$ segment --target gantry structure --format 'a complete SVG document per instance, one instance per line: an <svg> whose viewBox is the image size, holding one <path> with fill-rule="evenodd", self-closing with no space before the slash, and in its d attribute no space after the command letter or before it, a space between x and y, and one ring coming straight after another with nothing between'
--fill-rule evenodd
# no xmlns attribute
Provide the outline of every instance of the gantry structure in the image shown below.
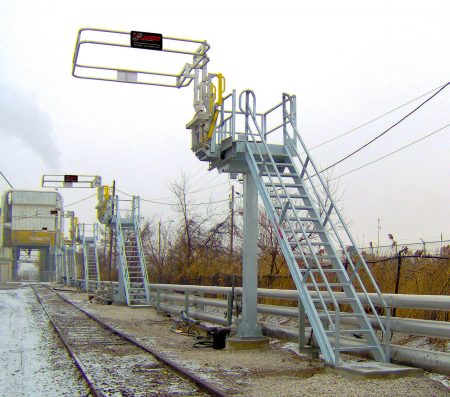
<svg viewBox="0 0 450 397"><path fill-rule="evenodd" d="M388 332L367 292L377 293L377 305L387 308L385 301L332 196L327 183L314 161L297 128L296 96L287 94L281 94L281 100L270 109L262 111L257 108L257 97L251 89L238 93L234 90L227 94L223 75L207 71L209 44L205 41L176 38L148 32L130 32L96 29L81 29L78 34L73 61L72 75L78 78L177 88L193 86L194 117L185 125L191 134L191 148L199 160L209 163L209 169L224 173L243 174L244 218L243 249L243 305L242 318L237 329L237 338L252 340L262 337L261 328L257 321L257 259L258 195L275 231L286 262L297 289L299 299L311 325L314 337L326 362L337 367L342 364L340 353L350 351L369 351L377 361L388 362L389 353L382 346L374 330L375 324L386 339ZM135 57L135 51L147 51L155 61L164 56L188 58L175 72L152 68L146 64L141 68L129 68L89 61L82 51L92 46L96 48L100 46L120 50L122 59ZM358 342L349 347L341 345L342 338L357 335ZM340 326L342 317L352 317L355 325L351 329ZM368 318L366 308L375 315L374 325Z"/></svg>
<svg viewBox="0 0 450 397"><path fill-rule="evenodd" d="M63 206L62 199L59 193L55 191L36 191L13 189L5 192L1 198L0 235L0 281L18 281L21 263L32 263L36 268L38 281L54 281L61 277L61 273L63 257Z"/></svg>

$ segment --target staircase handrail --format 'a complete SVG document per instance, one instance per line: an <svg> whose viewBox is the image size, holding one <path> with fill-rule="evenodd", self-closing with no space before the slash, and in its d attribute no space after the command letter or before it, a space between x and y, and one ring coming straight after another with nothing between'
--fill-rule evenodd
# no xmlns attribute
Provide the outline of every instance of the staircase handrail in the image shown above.
<svg viewBox="0 0 450 397"><path fill-rule="evenodd" d="M140 200L139 196L133 196L133 207L134 227L136 238L140 263L141 265L142 273L144 281L144 285L146 296L147 303L150 303L150 291L149 282L146 263L145 258L140 231L139 225L140 219L139 220L140 210Z"/></svg>
<svg viewBox="0 0 450 397"><path fill-rule="evenodd" d="M247 152L254 162L253 151L249 144L248 138L251 138L260 157L263 158L263 154L260 149L258 143L262 143L266 150L268 158L273 166L275 162L265 139L264 139L254 113L256 106L256 99L253 100L253 112L249 106L249 100L250 90L242 92L246 94L246 111L245 130ZM322 352L331 352L331 346L329 340L320 336L326 333L321 322L314 315L309 319L316 329L321 329L321 331L316 337L318 342L321 347ZM265 201L265 205L273 210L268 212L269 218L273 226L278 232L281 238L287 241L286 235L282 229L278 227L275 210L271 201L262 196ZM301 298L308 307L314 308L311 296L305 293L304 288L298 288L299 293L304 295ZM337 302L327 281L325 283L326 287L335 309L339 307ZM276 165L273 168L289 199L291 199ZM262 142L257 141L254 134L251 130L249 121L250 116ZM295 282L301 286L303 282L303 277L294 272L291 272ZM291 257L292 261L297 262L293 256L292 248L283 253L287 257ZM325 303L319 292L319 298L324 309L328 316L330 316ZM307 243L313 255L313 260L318 261L310 242L307 238ZM326 278L322 271L320 264L316 263L319 270L322 274L324 281ZM294 212L296 218L304 233L304 229L298 218L296 213ZM335 361L336 355L333 357L327 357L327 361ZM301 254L305 262L308 263L302 249ZM273 183L271 174L268 171L268 176L272 183ZM313 280L316 290L318 291L317 283ZM278 201L282 201L276 192ZM282 249L285 250L283 244L281 244ZM257 172L257 170L252 171Z"/></svg>
<svg viewBox="0 0 450 397"><path fill-rule="evenodd" d="M101 288L100 287L100 273L99 262L97 245L98 241L98 225L96 222L94 225L94 230L93 232L94 236L94 240L93 244L94 252L95 263L97 276L97 289Z"/></svg>
<svg viewBox="0 0 450 397"><path fill-rule="evenodd" d="M360 262L369 278L371 284L380 300L382 307L387 311L387 304L368 266L358 248L339 210L335 204L331 196L323 178L314 161L310 155L309 151L299 133L290 113L291 112L286 112L285 116L289 119L290 124L294 132L296 139L301 145L304 152L309 160L309 164L314 168L315 175L311 176L306 166L305 171L308 178L311 181L314 176L318 177L321 186L324 187L324 191L332 206L332 212L334 212L339 220L358 257ZM364 284L357 271L354 264L343 243L340 239L339 234L334 226L332 226L336 237L340 240L340 244L343 249L343 252L352 268L353 273L350 281L352 281L353 274L357 279L359 284L363 291L362 291L367 299L370 307L374 314L384 335L386 334L386 330L384 324L378 314L369 296ZM293 144L291 137L287 133L287 137L290 141L292 150L295 152L296 156L300 159L300 155L298 152L296 145ZM317 198L320 200L320 196L317 191L314 184L311 183ZM286 94L284 94L289 102L292 102L292 97ZM330 225L334 225L330 213L329 219ZM321 203L324 210L326 210L325 206Z"/></svg>
<svg viewBox="0 0 450 397"><path fill-rule="evenodd" d="M88 257L87 249L88 249L85 237L85 233L84 228L85 230L85 226L83 223L82 228L83 231L82 236L82 241L83 261L84 273L85 279L85 283L84 287L87 293L89 290L89 275L88 268L89 264Z"/></svg>
<svg viewBox="0 0 450 397"><path fill-rule="evenodd" d="M125 293L127 305L130 305L129 286L130 283L129 278L128 268L126 265L127 261L126 257L125 244L123 236L123 232L120 217L116 217L115 221L116 225L116 234L117 244L119 252L119 261L123 276L124 282ZM116 200L116 206L119 205Z"/></svg>
<svg viewBox="0 0 450 397"><path fill-rule="evenodd" d="M256 143L261 143L263 144L272 165L282 186L284 189L288 199L292 200L288 192L278 169L275 165L276 164L270 151L269 147L257 122L254 111L249 113L252 118L253 123L260 137L262 142L256 141L253 133L250 133L255 147L257 149L259 156L264 157L259 147ZM317 267L321 270L321 267L318 259L314 252L313 248L308 239L306 241L310 250L313 254L313 258L316 262ZM331 288L327 285L328 291L332 297L333 303L335 307L339 306L332 293ZM305 231L299 218L296 212L294 212L295 217L298 223L302 229L303 234L306 235ZM278 192L275 192L278 200L281 205L281 199L278 194ZM268 171L268 177L273 184L272 177ZM307 263L306 258L303 252L301 252L304 261ZM286 237L283 230L277 230L283 233L283 238L286 239ZM250 155L252 155L249 145L247 149ZM325 280L326 278L322 271L321 274ZM254 99L254 107L256 107L256 99ZM274 210L272 203L270 204ZM251 92L248 89L247 92ZM300 241L295 241L298 243ZM266 169L268 170L266 165ZM276 227L276 223L274 226Z"/></svg>
<svg viewBox="0 0 450 397"><path fill-rule="evenodd" d="M368 295L367 289L358 272L358 267L362 266L368 277L383 307L388 310L386 303L363 257L357 249L356 251L360 260L356 267L349 256L331 217L332 212L336 214L348 238L355 248L357 248L353 238L350 233L339 211L336 207L324 181L311 157L308 152L304 143L299 134L292 116L291 112L287 112L285 104L289 101L290 106L295 98L287 96L283 96L283 118L287 121L282 124L286 125L290 124L294 132L293 138L288 134L286 126L283 130L283 139L285 144L288 144L288 152L290 148L298 158L303 168L301 176L306 172L307 179L315 194L319 201L322 208L326 209L315 186L311 181L312 178L307 167L309 162L319 176L319 179L330 203L325 218L329 223L333 230L333 234L342 248L345 255L351 267L353 273L349 276L345 273L350 288L354 289L353 283L355 278L376 318L384 337L387 338L386 328L371 300ZM289 201L292 200L284 185L283 181L272 157L266 140L266 136L259 126L255 116L255 98L253 105L253 110L250 109L248 99L249 93L247 93L246 137L247 139L250 131L248 120L249 115L253 123L266 150L267 154L265 154L270 160L273 169ZM296 143L297 139L300 142L307 155L305 162L303 162L297 150ZM322 276L326 290L331 291L326 277L323 277L321 266L317 266ZM340 340L335 340L335 356L334 361L339 360L339 354L336 348ZM313 260L317 261L316 256L309 242L309 239L306 240L312 254ZM335 323L331 322L337 335L337 330L339 326L339 319L336 319ZM262 163L266 168L268 177L273 185L271 173L268 169L266 163ZM333 294L330 293L336 311L340 309L335 300ZM341 262L333 245L331 245L336 261ZM257 144L253 145L256 148L261 159L264 158ZM246 143L249 155L253 156L250 146ZM318 290L314 277L311 277L315 289ZM256 142L254 134L250 133L251 138L255 144ZM306 235L301 222L298 222L304 235ZM275 195L279 202L280 200L278 193L275 188ZM361 303L358 301L362 313L364 313ZM269 112L275 110L279 105L269 110ZM325 305L323 306L328 316L328 311ZM293 163L294 167L298 173L297 166ZM294 212L295 219L297 217L296 210ZM289 220L288 224L292 231L292 228ZM293 233L294 237L297 243L296 235ZM364 315L364 321L368 321ZM284 231L281 230L284 238ZM304 257L303 252L300 253Z"/></svg>

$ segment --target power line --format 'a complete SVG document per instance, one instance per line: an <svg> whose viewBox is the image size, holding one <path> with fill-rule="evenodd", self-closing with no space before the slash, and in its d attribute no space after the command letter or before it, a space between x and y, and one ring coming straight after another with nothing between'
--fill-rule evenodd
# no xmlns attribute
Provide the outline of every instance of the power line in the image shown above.
<svg viewBox="0 0 450 397"><path fill-rule="evenodd" d="M229 202L229 199L228 198L226 199L216 201L200 203L192 203L188 204L188 206L191 205L197 206L198 205L204 205L215 204L225 202Z"/></svg>
<svg viewBox="0 0 450 397"><path fill-rule="evenodd" d="M97 193L95 193L91 195L75 202L65 205L64 207L66 207L74 205L89 199L97 195L95 194Z"/></svg>
<svg viewBox="0 0 450 397"><path fill-rule="evenodd" d="M403 150L429 137L449 127L450 125L450 124L448 124L436 130L400 148L394 151L380 157L376 159L358 167L345 173L331 179L329 180L332 181L342 177L361 169L366 167L379 161L390 156Z"/></svg>
<svg viewBox="0 0 450 397"><path fill-rule="evenodd" d="M443 84L405 103L387 112L380 115L373 119L353 128L350 130L330 139L310 148L310 150L313 150L324 145L332 142L351 133L368 125L394 112L410 104L439 89L444 87L447 84Z"/></svg>
<svg viewBox="0 0 450 397"><path fill-rule="evenodd" d="M227 184L228 184L228 182L224 182L222 183L207 187L208 188L199 189L195 191L189 192L186 193L188 194L192 194L197 193L203 191L204 191L217 187L223 186Z"/></svg>
<svg viewBox="0 0 450 397"><path fill-rule="evenodd" d="M197 176L198 175L203 171L209 172L206 168L205 170L205 165L203 164L201 164L199 168L199 169L190 176L188 176L188 179L194 180Z"/></svg>
<svg viewBox="0 0 450 397"><path fill-rule="evenodd" d="M178 205L178 203L162 202L154 200L142 198L140 198L141 201L159 205L176 206ZM220 200L211 202L193 203L189 203L188 206L206 205L219 203L227 201L230 201L227 199L223 199L225 200ZM118 189L115 190L119 191L119 192L128 196L133 196L128 193L125 192Z"/></svg>
<svg viewBox="0 0 450 397"><path fill-rule="evenodd" d="M208 190L213 188L222 186L228 184L228 182L224 182L219 184L218 184L201 189L189 192L186 192L186 195L194 194L199 192ZM172 198L174 196L167 196L165 197L158 198L152 199L147 199L144 201L150 201L150 202L154 201L156 202L160 200L163 200ZM117 191L130 197L132 197L132 195L128 193L118 189L116 189ZM145 199L140 199L143 200Z"/></svg>
<svg viewBox="0 0 450 397"><path fill-rule="evenodd" d="M214 176L214 177L204 183L199 187L198 191L206 190L210 188L208 187L205 188L208 184L210 184L222 174L218 173ZM223 182L222 185L227 184L227 182Z"/></svg>
<svg viewBox="0 0 450 397"><path fill-rule="evenodd" d="M158 202L159 201L149 200L141 198L141 201L147 202L160 205L174 206L178 206L180 204L176 203ZM188 203L187 206L191 206L206 205L219 203L223 202L227 202L230 200L228 199L223 199L225 200L220 200L211 202L193 203Z"/></svg>
<svg viewBox="0 0 450 397"><path fill-rule="evenodd" d="M14 187L12 185L3 173L1 170L0 173L3 178L12 189L14 189Z"/></svg>
<svg viewBox="0 0 450 397"><path fill-rule="evenodd" d="M437 95L445 89L450 83L450 81L443 86L436 92L431 96L416 107L406 115L398 121L368 142L352 152L319 172L322 173L327 170L339 164L349 158L363 149L380 138L396 126L398 125L406 119L420 108Z"/></svg>

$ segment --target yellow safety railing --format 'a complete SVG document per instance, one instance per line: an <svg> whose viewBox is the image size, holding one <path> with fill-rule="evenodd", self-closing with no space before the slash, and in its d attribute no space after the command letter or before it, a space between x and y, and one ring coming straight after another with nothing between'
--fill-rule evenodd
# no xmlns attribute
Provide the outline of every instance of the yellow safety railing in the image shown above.
<svg viewBox="0 0 450 397"><path fill-rule="evenodd" d="M109 200L110 196L110 187L108 185L104 185L106 186L103 186L103 190L104 200L106 202Z"/></svg>
<svg viewBox="0 0 450 397"><path fill-rule="evenodd" d="M218 80L218 90L211 82L211 87L212 95L210 101L210 111L212 112L215 106L215 108L213 116L208 132L207 138L209 141L212 137L218 117L220 109L223 103L223 94L226 88L226 82L224 77L220 72L216 76ZM217 93L217 100L214 106L213 102L215 98Z"/></svg>

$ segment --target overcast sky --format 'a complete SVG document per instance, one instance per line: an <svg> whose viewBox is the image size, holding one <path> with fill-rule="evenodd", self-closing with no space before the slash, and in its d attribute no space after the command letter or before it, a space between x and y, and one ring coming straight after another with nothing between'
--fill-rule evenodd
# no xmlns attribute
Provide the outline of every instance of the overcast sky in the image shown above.
<svg viewBox="0 0 450 397"><path fill-rule="evenodd" d="M206 40L211 44L209 71L224 73L229 89L253 89L257 96L258 110L265 110L278 103L284 91L298 96L298 127L308 146L313 147L346 132L450 81L450 5L449 1L258 1L196 2L174 1L48 1L0 0L0 169L16 189L39 189L42 174L101 174L104 184L116 180L119 190L147 199L171 202L169 184L185 173L192 191L202 190L190 196L193 203L227 200L230 188L227 176L207 171L207 165L198 161L190 150L190 137L185 125L193 116L191 87L180 90L75 79L71 75L72 56L78 30L82 27L98 27L116 30L157 32L167 36ZM404 122L370 146L332 169L336 177L398 149L443 127L447 127L416 144L374 164L337 179L344 212L359 243L366 244L377 239L377 218L381 223L381 242L388 242L387 234L392 233L398 241L413 241L450 238L450 177L449 156L450 86ZM400 119L428 96L421 99L343 137L313 150L312 155L323 169L370 140ZM169 206L144 202L141 207L144 215L169 220L174 215ZM67 207L74 210L84 222L93 222L95 198ZM66 205L95 193L90 190L66 190L62 191ZM227 203L218 203L217 210L227 210ZM9 187L0 177L0 191Z"/></svg>

